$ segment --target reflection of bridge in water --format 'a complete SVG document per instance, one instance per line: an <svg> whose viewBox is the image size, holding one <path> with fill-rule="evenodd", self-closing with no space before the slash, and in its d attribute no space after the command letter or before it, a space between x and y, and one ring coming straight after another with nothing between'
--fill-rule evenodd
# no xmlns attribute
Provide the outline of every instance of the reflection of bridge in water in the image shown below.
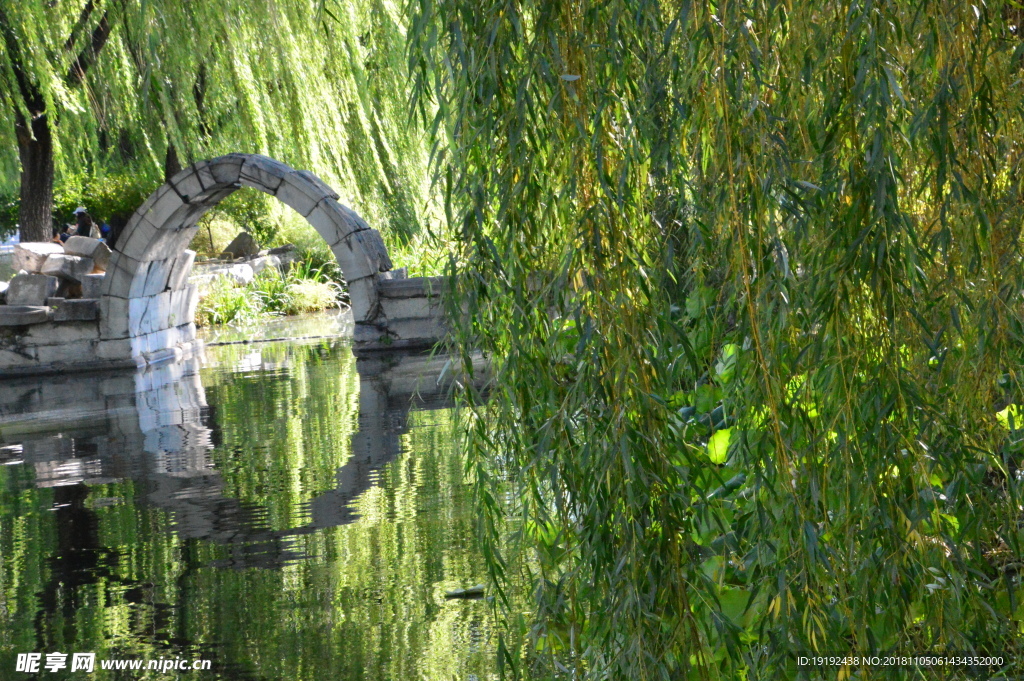
<svg viewBox="0 0 1024 681"><path fill-rule="evenodd" d="M419 355L370 357L356 360L360 382L358 427L352 437L352 454L336 474L336 487L313 498L304 510L309 522L287 530L269 529L265 510L225 495L222 478L210 454L219 436L205 397L198 358L155 366L141 372L6 380L0 400L0 464L21 464L33 468L36 486L54 488L56 511L68 517L68 526L91 524L70 516L90 512L81 508L90 486L130 479L136 483L140 501L169 512L176 532L181 539L202 539L226 546L231 554L226 564L237 567L275 567L300 557L295 548L294 537L352 522L358 517L352 503L372 486L378 472L398 456L411 409L437 409L450 407L451 372L444 372L446 360ZM92 544L85 535L71 541ZM105 501L92 499L93 506Z"/></svg>

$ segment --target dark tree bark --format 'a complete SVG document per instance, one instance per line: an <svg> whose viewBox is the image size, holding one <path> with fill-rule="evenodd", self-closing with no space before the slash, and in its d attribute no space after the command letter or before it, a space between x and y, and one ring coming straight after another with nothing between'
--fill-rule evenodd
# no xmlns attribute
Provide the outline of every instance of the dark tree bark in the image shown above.
<svg viewBox="0 0 1024 681"><path fill-rule="evenodd" d="M21 116L17 126L19 156L21 164L19 221L20 225L20 238L22 242L49 241L52 235L52 228L54 164L52 138L46 114L35 116L30 127Z"/></svg>
<svg viewBox="0 0 1024 681"><path fill-rule="evenodd" d="M52 225L54 166L52 133L43 95L22 64L21 46L11 24L0 6L0 36L10 57L17 85L29 118L22 111L16 112L15 121L20 161L22 166L19 215L21 241L48 241L52 234ZM77 56L65 77L68 86L73 87L81 84L87 70L91 66L109 38L112 27L105 12L91 34L89 43ZM79 33L85 28L94 6L90 2L83 10L78 22L66 44L67 49L73 48Z"/></svg>
<svg viewBox="0 0 1024 681"><path fill-rule="evenodd" d="M166 152L164 168L164 180L167 184L172 177L182 169L174 143L169 143Z"/></svg>

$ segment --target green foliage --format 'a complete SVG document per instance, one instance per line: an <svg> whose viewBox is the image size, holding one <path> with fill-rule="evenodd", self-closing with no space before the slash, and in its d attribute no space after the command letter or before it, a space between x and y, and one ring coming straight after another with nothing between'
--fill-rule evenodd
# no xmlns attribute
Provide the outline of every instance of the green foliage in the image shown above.
<svg viewBox="0 0 1024 681"><path fill-rule="evenodd" d="M95 220L102 224L118 218L126 223L134 212L159 185L159 179L148 178L138 173L116 172L104 176L88 177L68 177L58 184L54 192L53 220L57 226L74 222L73 211L79 206L85 206ZM13 234L16 230L20 202L18 191L0 196L0 235Z"/></svg>
<svg viewBox="0 0 1024 681"><path fill-rule="evenodd" d="M298 314L323 310L337 305L340 287L336 284L308 279L299 279L289 284L287 291L289 299L289 303L286 309L286 314Z"/></svg>
<svg viewBox="0 0 1024 681"><path fill-rule="evenodd" d="M507 676L521 678L634 679L771 679L858 674L871 679L879 670L797 670L794 656L822 652L854 655L966 650L1024 659L1019 569L1023 557L1021 448L994 415L1020 400L1024 337L1020 180L1022 114L1020 12L1012 2L960 3L941 0L836 3L500 2L484 6L464 0L426 0L413 6L410 53L417 103L438 132L435 169L443 194L458 289L450 301L461 358L477 347L493 360L493 386L487 404L465 395L467 438L491 570L507 619L499 654ZM523 522L516 549L506 550L500 534L509 513ZM919 679L920 669L887 669L884 678Z"/></svg>
<svg viewBox="0 0 1024 681"><path fill-rule="evenodd" d="M272 212L272 197L253 189L235 191L203 217L203 222L221 217L226 218L252 235L262 248L275 243L281 227Z"/></svg>
<svg viewBox="0 0 1024 681"><path fill-rule="evenodd" d="M229 277L219 276L209 283L198 305L195 317L195 321L198 326L225 324L245 325L255 323L264 313L264 302L258 291L250 290L246 287L237 287Z"/></svg>
<svg viewBox="0 0 1024 681"><path fill-rule="evenodd" d="M196 323L200 326L227 324L242 326L251 325L268 316L281 315L291 315L325 310L339 305L345 294L341 286L327 276L321 268L313 268L309 263L298 262L283 276L276 267L266 267L247 286L239 287L230 278L221 276L208 284L197 310Z"/></svg>
<svg viewBox="0 0 1024 681"><path fill-rule="evenodd" d="M14 120L26 108L16 75L20 68L43 98L55 143L57 185L71 178L124 171L147 177L162 176L166 148L173 144L183 164L231 152L263 153L322 176L369 222L402 243L418 233L429 212L430 188L426 176L427 148L422 130L408 117L405 24L399 5L387 0L360 0L335 7L320 0L219 0L201 3L91 0L51 3L0 0L15 50L0 47L0 194L17 193L19 173ZM68 87L65 76L77 54L67 44L84 45L105 16L111 27L110 37L79 87ZM249 215L258 238L272 236L258 211Z"/></svg>

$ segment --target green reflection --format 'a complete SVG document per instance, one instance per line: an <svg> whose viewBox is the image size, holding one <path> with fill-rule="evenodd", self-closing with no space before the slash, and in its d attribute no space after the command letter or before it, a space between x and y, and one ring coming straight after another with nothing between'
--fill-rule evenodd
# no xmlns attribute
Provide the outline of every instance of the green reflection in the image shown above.
<svg viewBox="0 0 1024 681"><path fill-rule="evenodd" d="M479 679L494 678L490 607L486 601L445 601L444 592L485 581L483 564L473 547L472 489L463 484L463 461L452 445L451 414L446 410L360 414L360 380L351 351L342 343L225 346L210 353L216 364L201 371L201 389L209 406L198 419L186 407L161 411L159 427L203 431L212 445L181 452L125 451L107 456L103 447L139 449L137 442L160 430L126 437L124 421L111 416L103 434L72 440L75 456L59 460L63 468L99 457L86 483L40 486L70 479L42 475L47 464L32 458L41 445L64 445L68 437L26 442L22 464L14 454L0 470L0 678L31 678L14 671L18 652L95 652L98 658L213 659L210 672L111 671L39 673L39 678L152 679ZM352 448L386 446L357 437L360 427L364 433L390 432L401 446L383 468L360 466L361 459L388 460L371 451ZM328 508L351 491L355 494L349 509ZM367 426L367 419L384 419L384 430Z"/></svg>

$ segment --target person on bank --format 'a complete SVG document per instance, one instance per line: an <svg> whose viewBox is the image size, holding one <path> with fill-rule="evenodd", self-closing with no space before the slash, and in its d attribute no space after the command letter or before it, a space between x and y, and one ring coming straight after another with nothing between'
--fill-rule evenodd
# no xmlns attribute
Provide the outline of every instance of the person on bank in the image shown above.
<svg viewBox="0 0 1024 681"><path fill-rule="evenodd" d="M73 211L76 217L77 227L76 235L100 239L100 230L86 210L84 206L80 206Z"/></svg>
<svg viewBox="0 0 1024 681"><path fill-rule="evenodd" d="M54 243L63 244L71 237L70 229L71 231L71 225L65 225L63 232L59 227L53 227L53 235L51 239Z"/></svg>

